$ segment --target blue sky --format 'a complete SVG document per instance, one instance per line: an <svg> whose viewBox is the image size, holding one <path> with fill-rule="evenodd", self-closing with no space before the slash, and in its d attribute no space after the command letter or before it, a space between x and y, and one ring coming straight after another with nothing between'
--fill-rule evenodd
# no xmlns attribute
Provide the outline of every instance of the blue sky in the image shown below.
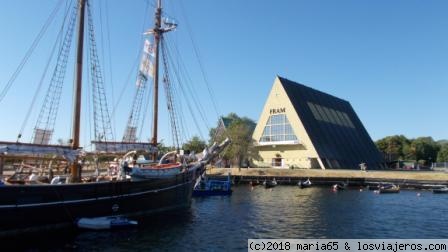
<svg viewBox="0 0 448 252"><path fill-rule="evenodd" d="M208 96L194 48L198 48L199 58L209 84L213 91L219 114L233 112L257 121L276 75L298 82L349 101L374 140L390 135L403 134L409 138L431 136L436 140L448 138L447 132L446 99L448 92L448 2L440 0L419 1L415 0L375 1L343 0L339 1L321 0L306 1L296 0L233 0L221 1L199 0L168 0L165 4L166 15L179 23L178 30L167 35L171 41L177 44L190 77L193 87L205 109L207 123L199 122L199 130L190 122L189 135L201 135L207 138L207 127L215 126L217 115ZM111 104L117 104L118 94L123 95L114 120L116 134L120 139L128 115L135 82L134 70L130 81L126 81L141 47L143 27L152 27L153 0L117 1L107 0L94 0L93 5L96 18L101 14L105 31L105 16L109 18L111 62L106 48L101 58L105 79ZM0 28L2 35L0 42L0 91L4 87L58 0L17 0L3 2L0 11ZM46 62L57 26L53 24L0 105L0 114L3 119L0 128L0 140L15 140L20 129ZM72 72L70 65L58 119L54 138L70 138L70 116ZM29 139L39 110L35 108L26 126L24 141ZM170 131L162 125L160 135L165 142L170 143ZM89 141L88 124L84 119L82 141ZM97 37L105 36L97 22ZM141 137L149 138L149 132ZM41 99L35 107L40 107Z"/></svg>

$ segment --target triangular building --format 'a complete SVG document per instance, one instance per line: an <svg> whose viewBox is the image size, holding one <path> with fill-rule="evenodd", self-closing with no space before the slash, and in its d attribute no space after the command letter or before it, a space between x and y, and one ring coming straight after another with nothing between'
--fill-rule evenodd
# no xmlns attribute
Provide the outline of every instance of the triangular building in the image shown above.
<svg viewBox="0 0 448 252"><path fill-rule="evenodd" d="M365 163L369 169L380 169L384 167L382 156L378 150L358 117L349 102L284 78L276 77L272 88L253 134L253 138L260 160L254 160L255 165L262 167L291 168L345 169L359 169L361 163Z"/></svg>

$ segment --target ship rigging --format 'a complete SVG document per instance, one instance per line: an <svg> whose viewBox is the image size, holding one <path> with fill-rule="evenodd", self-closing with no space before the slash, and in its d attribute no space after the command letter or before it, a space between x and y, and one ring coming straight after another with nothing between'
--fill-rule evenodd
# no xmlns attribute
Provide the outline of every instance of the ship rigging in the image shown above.
<svg viewBox="0 0 448 252"><path fill-rule="evenodd" d="M126 162L121 163L120 173L115 176L83 176L81 172L83 167L81 160L83 150L80 145L82 92L84 83L87 78L83 78L84 33L87 29L89 67L88 77L90 77L94 109L94 143L104 147L101 151L120 152L112 140L113 136L104 85L104 80L99 62L99 53L97 49L90 0L79 0L70 4L72 11L65 17L69 24L64 29L66 34L61 33L57 61L39 118L34 130L34 134L31 143L13 142L0 142L0 167L5 158L42 159L50 160L46 175L42 173L23 177L21 171L8 178L0 188L0 236L14 235L23 232L31 232L51 228L58 228L73 225L75 219L118 215L136 217L189 207L195 179L202 173L206 165L220 153L229 143L228 138L220 144L215 144L205 149L201 158L189 155L182 155L177 151L165 154L157 161L156 148L158 144L158 105L159 51L163 59L164 65L163 83L167 96L167 106L171 116L170 122L174 133L178 132L172 91L170 91L170 78L167 72L167 51L164 45L164 33L174 30L177 26L168 22L162 25L162 1L158 0L155 15L155 26L146 33L154 36L153 49L146 43L139 71L137 93L151 74L153 79L153 123L151 145L152 161L136 163L130 168ZM77 35L73 112L71 141L69 146L51 144L59 104L61 100L61 92L67 67L71 41L76 27ZM70 176L65 178L61 175L54 176L51 164L54 155L64 159L70 166ZM124 137L129 142L121 142L119 147L126 146L124 150L129 151L129 143L133 148L146 147L135 142L136 138ZM128 121L127 133L132 132L133 118ZM140 105L135 109L133 104L131 118L135 110L138 114Z"/></svg>

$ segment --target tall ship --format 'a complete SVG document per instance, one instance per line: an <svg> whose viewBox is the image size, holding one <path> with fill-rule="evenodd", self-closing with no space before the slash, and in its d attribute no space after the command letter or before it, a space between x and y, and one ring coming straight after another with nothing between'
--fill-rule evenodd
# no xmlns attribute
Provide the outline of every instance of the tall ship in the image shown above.
<svg viewBox="0 0 448 252"><path fill-rule="evenodd" d="M194 184L209 162L214 158L231 142L227 139L221 143L205 148L201 156L183 154L179 149L161 155L158 149L158 133L159 55L166 57L161 51L164 34L176 28L175 24L162 20L162 2L158 0L155 12L155 25L144 34L152 37L152 46L149 40L145 42L137 84L138 89L135 96L140 96L146 81L153 78L153 100L152 137L149 143L135 142L135 113L139 113L142 102L134 102L122 142L108 141L104 139L106 126L100 133L95 132L96 137L93 143L97 149L97 153L123 154L121 160L117 161L117 173L110 176L102 176L97 172L86 176L83 172L85 152L80 146L81 107L83 82L84 27L88 27L87 39L91 45L87 53L91 61L98 62L98 53L96 48L88 0L76 0L73 13L67 17L68 22L67 33L61 40L63 45L59 51L58 62L52 81L56 83L54 87L50 87L46 99L51 104L58 103L58 99L53 96L60 94L60 83L65 71L60 68L67 64L68 50L68 41L76 29L77 38L72 123L71 127L72 131L70 145L51 145L48 140L53 131L43 127L34 129L34 137L31 143L0 141L0 167L2 171L5 160L9 158L33 160L34 168L40 165L39 160L49 165L46 172L38 175L31 173L24 178L22 169L0 182L0 238L24 233L73 226L77 219L110 216L139 217L189 207ZM88 77L96 80L92 92L97 92L94 96L94 104L102 108L106 100L101 81L99 66L94 64ZM68 173L66 177L53 174L51 164L54 160L64 160ZM107 109L102 109L95 114L98 119L94 124L98 124L110 121ZM47 107L50 116L39 116L39 118L49 118L54 121L54 109ZM167 106L174 111L171 94L168 90ZM146 149L148 158L137 158L137 154ZM177 127L173 115L170 121L171 126ZM167 82L169 77L164 74L163 81Z"/></svg>

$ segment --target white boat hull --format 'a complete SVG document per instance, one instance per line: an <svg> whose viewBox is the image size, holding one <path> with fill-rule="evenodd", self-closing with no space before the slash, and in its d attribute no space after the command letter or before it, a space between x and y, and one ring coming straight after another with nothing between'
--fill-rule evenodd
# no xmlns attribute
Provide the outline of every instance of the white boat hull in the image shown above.
<svg viewBox="0 0 448 252"><path fill-rule="evenodd" d="M95 230L103 230L115 228L126 227L134 226L139 225L137 221L130 220L124 217L120 216L109 216L105 217L87 218L82 218L77 221L77 225L79 228Z"/></svg>

